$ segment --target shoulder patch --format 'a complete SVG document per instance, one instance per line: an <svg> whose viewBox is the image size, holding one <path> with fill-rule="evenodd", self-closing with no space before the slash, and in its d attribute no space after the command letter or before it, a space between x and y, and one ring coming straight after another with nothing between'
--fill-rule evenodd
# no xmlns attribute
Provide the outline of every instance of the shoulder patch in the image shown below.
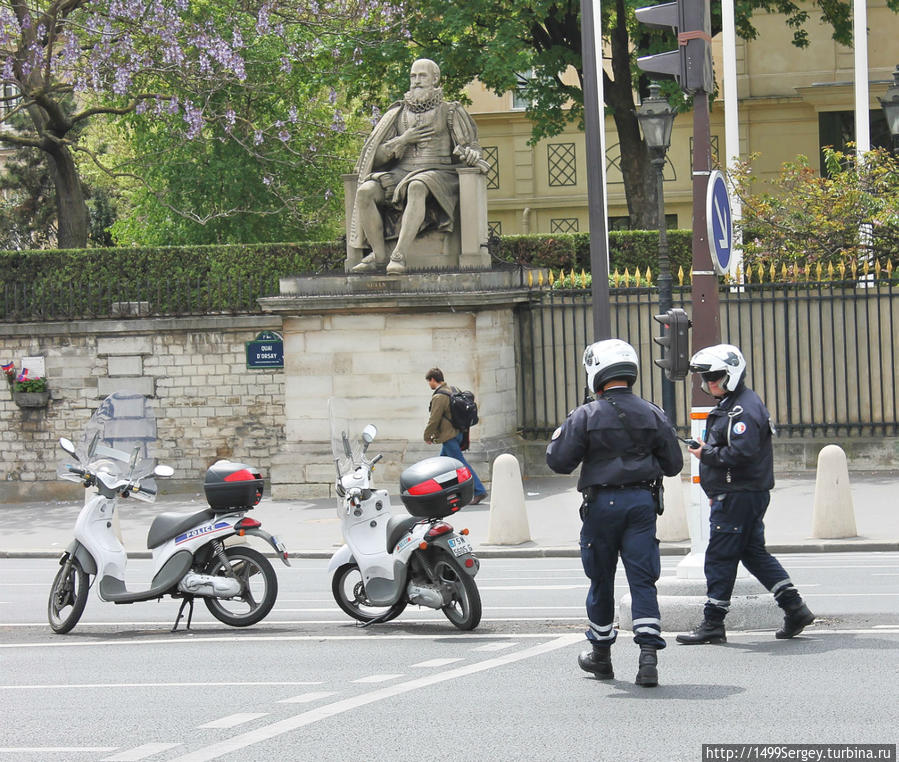
<svg viewBox="0 0 899 762"><path fill-rule="evenodd" d="M747 425L741 421L734 424L732 431L734 435L739 435L743 434L747 429Z"/></svg>
<svg viewBox="0 0 899 762"><path fill-rule="evenodd" d="M552 434L551 439L551 440L555 440L556 439L560 436L561 432L561 427L557 427Z"/></svg>

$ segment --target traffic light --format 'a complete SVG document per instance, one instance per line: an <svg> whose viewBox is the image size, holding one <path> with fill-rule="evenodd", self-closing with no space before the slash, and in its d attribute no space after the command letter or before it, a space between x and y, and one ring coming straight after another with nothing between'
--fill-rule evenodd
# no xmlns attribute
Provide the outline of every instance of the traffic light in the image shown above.
<svg viewBox="0 0 899 762"><path fill-rule="evenodd" d="M679 308L671 308L663 315L654 315L654 319L664 326L662 337L653 337L653 341L663 347L663 357L654 361L656 365L664 369L667 377L671 380L680 380L685 378L689 370L689 335L688 331L692 324L684 310Z"/></svg>
<svg viewBox="0 0 899 762"><path fill-rule="evenodd" d="M708 93L714 91L714 77L711 58L709 0L678 0L673 2L636 9L635 13L638 21L652 28L670 28L676 33L678 44L678 50L645 56L637 59L637 64L643 71L664 77L674 78L685 93L692 94L702 91Z"/></svg>

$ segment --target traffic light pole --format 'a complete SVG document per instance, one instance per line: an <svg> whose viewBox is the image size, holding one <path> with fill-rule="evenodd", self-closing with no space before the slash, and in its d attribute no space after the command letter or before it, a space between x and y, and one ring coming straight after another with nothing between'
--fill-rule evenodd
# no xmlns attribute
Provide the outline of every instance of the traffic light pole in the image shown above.
<svg viewBox="0 0 899 762"><path fill-rule="evenodd" d="M707 230L707 197L708 183L711 172L711 146L708 95L704 92L696 92L693 101L694 127L693 178L692 299L693 353L703 348L720 343L720 328L718 278L713 265ZM677 566L677 577L689 579L704 579L704 557L709 538L709 504L699 485L699 461L691 456L691 503L687 512L691 541L691 551ZM711 399L701 388L701 380L697 373L692 376L691 437L705 441L706 420L711 408Z"/></svg>

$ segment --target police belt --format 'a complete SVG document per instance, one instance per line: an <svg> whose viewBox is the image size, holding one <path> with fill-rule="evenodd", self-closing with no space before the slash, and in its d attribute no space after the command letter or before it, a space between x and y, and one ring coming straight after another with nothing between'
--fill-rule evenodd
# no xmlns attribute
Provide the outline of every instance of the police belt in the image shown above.
<svg viewBox="0 0 899 762"><path fill-rule="evenodd" d="M642 481L640 482L614 485L608 484L592 485L581 491L584 498L587 502L591 502L596 499L601 491L606 490L639 489L651 490L653 486L653 481Z"/></svg>

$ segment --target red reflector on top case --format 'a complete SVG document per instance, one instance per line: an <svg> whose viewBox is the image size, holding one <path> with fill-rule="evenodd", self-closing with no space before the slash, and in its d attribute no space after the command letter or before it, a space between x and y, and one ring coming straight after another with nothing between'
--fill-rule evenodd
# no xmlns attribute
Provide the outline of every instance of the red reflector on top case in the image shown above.
<svg viewBox="0 0 899 762"><path fill-rule="evenodd" d="M462 482L466 481L471 478L471 471L467 468L463 467L456 470L458 482Z"/></svg>
<svg viewBox="0 0 899 762"><path fill-rule="evenodd" d="M224 477L224 482L247 481L254 480L260 478L247 469L242 469Z"/></svg>
<svg viewBox="0 0 899 762"><path fill-rule="evenodd" d="M408 489L408 494L413 495L419 495L430 494L441 491L443 488L435 479L429 479L429 480L413 486Z"/></svg>

